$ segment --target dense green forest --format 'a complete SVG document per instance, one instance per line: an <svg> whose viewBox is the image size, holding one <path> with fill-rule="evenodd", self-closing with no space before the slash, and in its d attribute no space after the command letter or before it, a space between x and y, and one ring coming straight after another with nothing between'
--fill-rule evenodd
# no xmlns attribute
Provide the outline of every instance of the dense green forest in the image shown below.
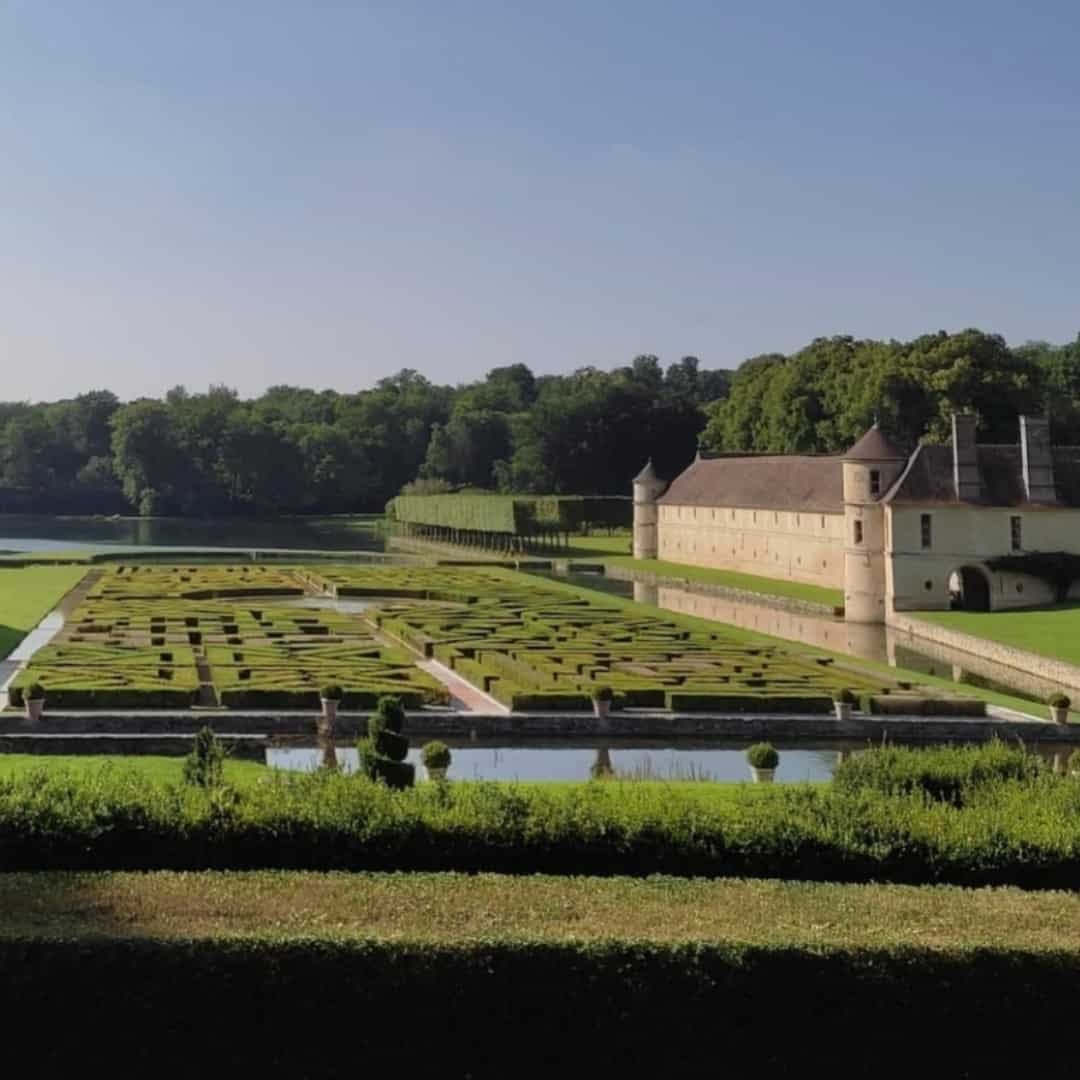
<svg viewBox="0 0 1080 1080"><path fill-rule="evenodd" d="M626 494L630 478L650 455L663 476L673 476L691 460L696 450L797 452L837 451L851 444L875 417L902 443L946 437L951 411L976 411L983 439L1015 443L1017 413L1049 411L1056 442L1080 443L1080 339L1060 347L1037 341L1011 349L1000 336L968 330L927 335L908 342L821 338L790 356L767 354L747 360L734 372L704 370L693 356L663 368L656 356L643 355L609 373L588 367L560 376L537 376L521 363L495 368L482 381L458 386L438 385L409 369L353 394L280 386L248 401L222 385L197 394L178 386L163 397L123 404L109 391L96 391L51 404L0 403L0 511L209 515L374 511L401 490L441 491L467 487L527 493Z"/></svg>
<svg viewBox="0 0 1080 1080"><path fill-rule="evenodd" d="M934 333L906 342L855 339L847 336L818 339L793 355L766 354L745 361L735 374L728 397L708 408L708 422L700 438L703 449L716 451L831 452L848 448L875 418L902 445L912 447L922 437L938 442L948 438L951 412L975 412L982 441L1012 443L1018 440L1017 415L1023 413L1049 412L1055 442L1080 444L1080 339L1060 347L1037 341L1010 349L1002 337L973 329L954 334Z"/></svg>
<svg viewBox="0 0 1080 1080"><path fill-rule="evenodd" d="M494 369L480 382L454 387L436 384L408 369L355 394L279 386L250 401L221 385L199 394L177 387L161 398L122 403L109 391L96 391L53 404L0 404L0 511L208 515L375 511L414 480L413 490L443 490L464 486L529 493L628 493L629 478L650 454L672 475L693 457L707 404L725 395L730 373L704 370L689 356L664 369L655 356L639 356L628 366L605 373L588 367L563 376L537 376L520 363Z"/></svg>

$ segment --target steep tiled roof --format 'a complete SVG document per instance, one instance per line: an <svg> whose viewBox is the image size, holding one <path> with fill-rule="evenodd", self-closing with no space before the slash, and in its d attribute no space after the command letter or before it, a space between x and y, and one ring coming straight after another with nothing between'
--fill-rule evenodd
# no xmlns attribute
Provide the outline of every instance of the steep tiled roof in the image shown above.
<svg viewBox="0 0 1080 1080"><path fill-rule="evenodd" d="M951 445L922 445L918 449L908 467L887 495L885 500L896 503L956 503ZM982 491L979 504L1004 507L1037 505L1028 502L1024 489L1020 446L980 444L976 449ZM1080 508L1080 447L1054 447L1052 451L1054 467L1055 484L1060 505Z"/></svg>
<svg viewBox="0 0 1080 1080"><path fill-rule="evenodd" d="M708 506L838 513L843 511L842 458L835 456L754 455L707 458L696 461L674 480L658 503L670 505Z"/></svg>
<svg viewBox="0 0 1080 1080"><path fill-rule="evenodd" d="M905 461L908 455L899 449L875 423L844 455L844 460L855 461Z"/></svg>

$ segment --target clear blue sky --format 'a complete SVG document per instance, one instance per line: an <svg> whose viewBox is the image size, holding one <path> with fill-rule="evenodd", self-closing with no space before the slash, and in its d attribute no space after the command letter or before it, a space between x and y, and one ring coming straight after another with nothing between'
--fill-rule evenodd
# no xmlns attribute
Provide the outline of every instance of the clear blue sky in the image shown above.
<svg viewBox="0 0 1080 1080"><path fill-rule="evenodd" d="M243 0L0 0L0 399L54 398L105 385L126 397L224 381L248 395L280 382L355 390L408 365L441 382L470 380L495 365L523 361L540 373L620 364L645 351L670 361L691 352L715 368L832 333L890 337L977 325L1013 340L1071 340L1080 328L1080 64L1080 6L1065 2L758 2L601 0L374 2Z"/></svg>

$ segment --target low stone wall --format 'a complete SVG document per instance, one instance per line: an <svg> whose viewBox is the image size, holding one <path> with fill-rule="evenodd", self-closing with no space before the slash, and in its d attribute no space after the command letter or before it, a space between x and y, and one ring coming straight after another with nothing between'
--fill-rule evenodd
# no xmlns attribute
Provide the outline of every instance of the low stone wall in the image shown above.
<svg viewBox="0 0 1080 1080"><path fill-rule="evenodd" d="M889 615L888 626L897 635L896 644L903 645L906 636L920 641L920 648L925 652L927 643L940 645L1004 667L1025 677L1038 679L1047 685L1080 693L1080 667L1035 653L968 634L927 621L899 613ZM994 677L985 667L979 673Z"/></svg>
<svg viewBox="0 0 1080 1080"><path fill-rule="evenodd" d="M619 713L604 722L586 713L487 714L446 711L409 713L406 729L409 735L469 738L556 738L610 739L613 744L624 738L670 739L676 741L721 737L751 742L764 739L878 741L889 739L918 742L1004 740L1022 739L1026 743L1080 743L1080 725L1067 726L989 716L985 718L920 717L855 715L849 722L822 715L721 715L715 714ZM33 727L17 713L0 713L0 738L7 734L46 736L73 735L187 735L207 724L223 735L316 738L315 713L254 713L226 712L213 714L153 712L120 714L104 713L51 713ZM340 743L366 732L367 714L339 714L335 735Z"/></svg>

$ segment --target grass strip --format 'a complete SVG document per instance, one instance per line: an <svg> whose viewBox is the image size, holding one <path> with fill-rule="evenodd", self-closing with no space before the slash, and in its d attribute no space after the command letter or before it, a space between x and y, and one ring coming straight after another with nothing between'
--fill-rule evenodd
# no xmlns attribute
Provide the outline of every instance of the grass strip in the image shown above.
<svg viewBox="0 0 1080 1080"><path fill-rule="evenodd" d="M1032 652L1069 663L1080 665L1080 603L1073 602L1064 604L1029 609L1003 610L986 613L957 611L939 612L912 612L912 616L959 632Z"/></svg>
<svg viewBox="0 0 1080 1080"><path fill-rule="evenodd" d="M86 568L77 566L36 566L0 567L0 658L7 656L30 630L34 628L86 574Z"/></svg>
<svg viewBox="0 0 1080 1080"><path fill-rule="evenodd" d="M941 886L851 885L764 880L643 879L444 873L303 873L299 872L159 873L0 873L0 938L184 938L246 936L340 940L382 938L422 942L539 941L731 942L775 947L970 949L1000 948L1080 953L1080 895L1074 892L1027 892L1013 888L975 889Z"/></svg>

